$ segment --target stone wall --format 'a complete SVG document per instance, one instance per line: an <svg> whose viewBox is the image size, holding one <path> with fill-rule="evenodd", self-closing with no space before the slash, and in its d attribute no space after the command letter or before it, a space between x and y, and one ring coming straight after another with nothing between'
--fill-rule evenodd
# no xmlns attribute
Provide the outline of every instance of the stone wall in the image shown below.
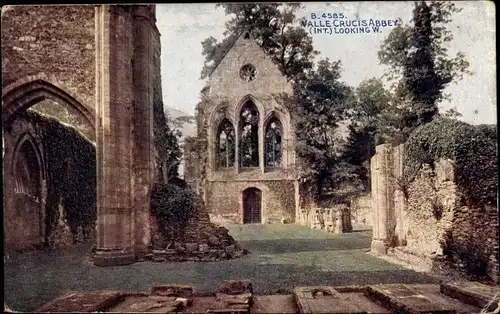
<svg viewBox="0 0 500 314"><path fill-rule="evenodd" d="M195 203L195 214L193 218L189 220L183 230L174 236L174 240L162 232L158 220L153 216L151 221L152 229L153 250L150 256L153 261L160 262L185 261L199 261L203 262L237 258L247 253L242 249L231 235L229 235L228 230L211 222L208 211L200 196Z"/></svg>
<svg viewBox="0 0 500 314"><path fill-rule="evenodd" d="M2 86L4 87L21 79L41 73L56 77L58 82L65 86L65 90L71 94L76 95L89 107L94 108L95 68L95 60L94 5L78 5L56 6L51 5L35 6L31 5L2 7Z"/></svg>
<svg viewBox="0 0 500 314"><path fill-rule="evenodd" d="M368 226L372 225L373 216L372 209L372 199L370 194L364 194L362 195L356 196L351 199L349 204L352 218L353 222L364 225Z"/></svg>
<svg viewBox="0 0 500 314"><path fill-rule="evenodd" d="M6 251L21 250L28 250L46 245L53 247L62 247L84 242L92 242L95 238L94 224L87 226L84 233L82 226L78 226L77 233L72 234L68 223L63 205L59 204L56 209L46 203L49 195L53 195L60 199L62 192L56 193L54 186L54 177L48 170L58 162L49 158L47 146L49 139L44 131L47 126L47 122L29 119L27 115L19 115L13 122L10 128L6 128L3 133L5 149L4 162L4 195L3 199L4 205L4 245ZM27 145L32 148L31 154L23 155L21 147ZM28 177L37 181L36 187L29 186ZM71 136L71 128L63 126L67 131L67 136ZM56 217L57 221L50 222L49 229L49 220ZM89 187L81 185L82 192ZM37 113L31 113L37 118ZM31 159L36 156L36 160ZM89 236L84 238L84 234Z"/></svg>
<svg viewBox="0 0 500 314"><path fill-rule="evenodd" d="M202 90L202 101L196 106L197 137L185 139L184 154L184 179L204 200L213 221L220 223L243 223L242 194L245 189L254 187L262 191L261 223L293 222L298 207L296 193L297 176L292 172L295 165L295 139L290 114L283 105L280 93L291 93L291 85L273 62L253 39L240 36L233 44L230 50L210 75L208 85ZM255 104L259 115L258 134L259 166L254 168L241 168L239 161L240 116L243 105L250 100ZM265 128L272 118L278 118L282 127L282 167L278 169L266 169L264 159ZM216 159L218 145L217 140L219 124L224 119L230 120L235 131L235 159L234 166L226 169L218 167ZM256 67L255 80L247 81L240 77L240 68L249 63Z"/></svg>
<svg viewBox="0 0 500 314"><path fill-rule="evenodd" d="M262 192L261 208L261 223L268 223L295 222L295 198L294 181L278 180L280 181L214 181L208 182L206 192L207 206L212 221L222 224L229 223L234 223L238 224L243 222L243 212L242 195L244 190L254 187L258 189Z"/></svg>
<svg viewBox="0 0 500 314"><path fill-rule="evenodd" d="M334 233L338 234L352 231L351 214L348 206L344 204L339 204L337 205L333 205L329 208L314 207L304 208L300 208L297 218L297 223L312 229L324 230L330 233Z"/></svg>
<svg viewBox="0 0 500 314"><path fill-rule="evenodd" d="M498 209L484 206L478 206L467 200L456 179L454 165L451 160L440 159L432 164L423 164L413 181L407 182L403 176L403 145L396 147L385 144L377 147L377 153L372 159L372 196L374 219L374 232L372 244L372 252L380 254L386 253L410 263L424 263L429 271L435 260L452 259L452 263L460 269L469 271L483 262L488 277L493 281L498 282L499 249L498 238Z"/></svg>
<svg viewBox="0 0 500 314"><path fill-rule="evenodd" d="M18 119L12 124L12 128L3 132L4 147L3 170L4 177L3 184L3 217L4 225L3 230L5 251L26 249L41 245L45 236L44 222L45 218L45 205L47 190L46 176L44 170L42 135L38 129L29 121ZM32 189L25 185L30 182L23 182L21 175L16 172L17 165L28 166L28 161L23 157L32 157L34 156L19 156L19 149L23 144L31 145L32 151L38 158L35 168L27 175L39 183Z"/></svg>

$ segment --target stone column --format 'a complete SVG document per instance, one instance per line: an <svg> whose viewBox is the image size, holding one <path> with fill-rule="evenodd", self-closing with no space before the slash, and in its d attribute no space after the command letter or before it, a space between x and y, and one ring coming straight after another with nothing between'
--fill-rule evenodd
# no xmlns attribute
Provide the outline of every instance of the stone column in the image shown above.
<svg viewBox="0 0 500 314"><path fill-rule="evenodd" d="M406 232L407 228L406 219L406 200L404 195L402 191L398 189L394 189L394 213L395 217L394 221L395 225L394 227L398 245L406 245ZM394 178L400 178L404 177L403 168L404 144L400 144L400 145L394 148L394 169L393 174Z"/></svg>
<svg viewBox="0 0 500 314"><path fill-rule="evenodd" d="M259 125L258 130L258 140L259 160L259 164L261 172L263 175L265 172L265 148L264 150L265 145L264 140L265 142L265 134L264 136L265 131L265 127L263 123L265 123L263 121L264 117L260 117ZM261 115L264 113L260 113Z"/></svg>
<svg viewBox="0 0 500 314"><path fill-rule="evenodd" d="M391 144L384 144L376 147L376 153L371 159L372 191L373 235L371 246L371 252L378 254L386 254L389 245L390 235L388 229L393 210L393 201L392 170L393 166L392 157L393 150Z"/></svg>
<svg viewBox="0 0 500 314"><path fill-rule="evenodd" d="M133 34L132 19L129 11L131 7L114 5L98 5L95 10L96 28L96 123L97 201L97 246L94 263L100 266L129 264L135 262L134 239L132 220L133 212L131 171L132 167L132 147L133 103L134 99L131 62L133 50Z"/></svg>
<svg viewBox="0 0 500 314"><path fill-rule="evenodd" d="M150 213L149 199L151 187L154 180L153 155L154 151L153 138L153 100L154 70L153 66L154 52L152 45L153 40L152 36L156 32L155 27L154 6L142 5L132 6L134 37L134 50L132 66L133 76L133 86L134 96L132 149L133 147L133 164L132 185L135 230L135 251L137 260L143 260L151 250Z"/></svg>
<svg viewBox="0 0 500 314"><path fill-rule="evenodd" d="M235 175L237 175L239 173L240 169L240 151L239 146L240 136L239 127L240 129L239 122L239 115L237 115L237 119L234 121L235 135L235 168L234 166L235 171Z"/></svg>

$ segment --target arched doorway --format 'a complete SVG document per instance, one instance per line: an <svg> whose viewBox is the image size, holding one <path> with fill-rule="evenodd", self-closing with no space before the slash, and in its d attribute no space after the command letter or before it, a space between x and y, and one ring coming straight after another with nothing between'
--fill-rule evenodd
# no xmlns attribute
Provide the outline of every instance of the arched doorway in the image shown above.
<svg viewBox="0 0 500 314"><path fill-rule="evenodd" d="M254 188L249 188L245 190L244 189L242 198L243 200L243 224L257 223L261 223L261 207L262 193L260 189Z"/></svg>
<svg viewBox="0 0 500 314"><path fill-rule="evenodd" d="M3 91L2 97L4 154L4 192L4 217L7 222L4 226L5 248L10 251L30 249L34 246L56 242L67 243L66 239L56 238L62 236L55 228L59 226L56 220L62 217L59 213L59 205L63 205L65 214L71 209L74 217L83 217L81 206L86 206L85 217L91 230L95 209L95 159L94 144L95 134L93 112L92 108L83 105L75 98L60 88L58 84L45 81L42 74L32 81L21 80L6 87ZM60 161L69 157L81 168L71 174L70 180L63 181ZM75 195L87 197L84 201L75 204L66 200L73 199Z"/></svg>
<svg viewBox="0 0 500 314"><path fill-rule="evenodd" d="M22 241L25 245L39 245L40 239L44 237L44 214L42 206L42 197L41 193L42 187L42 165L40 164L41 156L38 154L33 142L26 137L21 143L14 157L13 169L15 181L14 193L15 208L17 212L15 222L18 233L18 241Z"/></svg>

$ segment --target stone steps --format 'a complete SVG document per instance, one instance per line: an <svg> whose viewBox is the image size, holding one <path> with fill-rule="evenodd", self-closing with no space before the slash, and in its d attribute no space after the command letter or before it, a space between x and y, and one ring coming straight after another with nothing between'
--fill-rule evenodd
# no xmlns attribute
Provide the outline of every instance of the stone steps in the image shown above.
<svg viewBox="0 0 500 314"><path fill-rule="evenodd" d="M95 292L77 292L64 295L44 305L34 312L163 312L232 313L400 313L416 314L421 313L465 313L478 313L485 307L492 313L498 307L500 288L473 282L458 282L437 284L386 284L363 286L318 286L296 287L291 295L254 295L252 284L249 280L233 280L221 282L214 296L195 296L192 287L179 285L164 285L152 287L151 293L122 293L113 291ZM496 297L496 301L491 301Z"/></svg>

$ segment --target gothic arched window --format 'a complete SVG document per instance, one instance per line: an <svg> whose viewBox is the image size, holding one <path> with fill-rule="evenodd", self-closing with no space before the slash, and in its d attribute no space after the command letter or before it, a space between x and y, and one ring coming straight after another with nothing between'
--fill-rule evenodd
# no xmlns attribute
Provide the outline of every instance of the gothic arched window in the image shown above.
<svg viewBox="0 0 500 314"><path fill-rule="evenodd" d="M234 166L235 156L235 133L234 128L230 121L225 118L220 124L218 129L217 140L217 149L218 163L218 167L223 168L228 168Z"/></svg>
<svg viewBox="0 0 500 314"><path fill-rule="evenodd" d="M25 140L20 148L16 157L15 158L15 164L16 192L19 193L25 194L38 200L40 191L40 184L39 180L40 176L40 166L37 159L35 150L32 143L28 140Z"/></svg>
<svg viewBox="0 0 500 314"><path fill-rule="evenodd" d="M240 112L240 128L239 132L240 136L239 149L240 155L240 164L242 168L251 167L259 167L259 154L258 147L259 137L258 133L259 123L259 113L257 108L251 100L248 100Z"/></svg>
<svg viewBox="0 0 500 314"><path fill-rule="evenodd" d="M280 121L276 118L273 118L267 125L265 135L265 166L271 168L277 168L282 167L282 160L283 142L282 129Z"/></svg>

